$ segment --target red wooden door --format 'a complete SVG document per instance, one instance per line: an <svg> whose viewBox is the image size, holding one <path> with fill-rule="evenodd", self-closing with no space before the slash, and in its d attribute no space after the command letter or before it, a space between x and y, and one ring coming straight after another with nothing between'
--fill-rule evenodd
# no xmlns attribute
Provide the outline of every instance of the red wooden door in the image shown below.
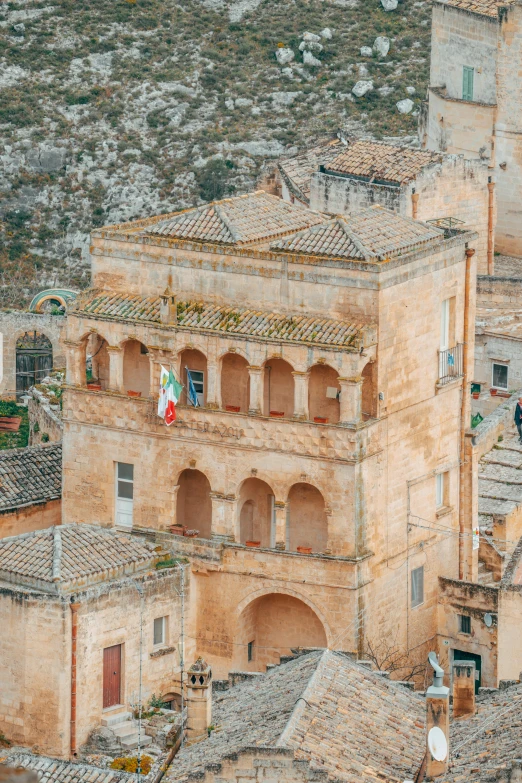
<svg viewBox="0 0 522 783"><path fill-rule="evenodd" d="M103 650L103 708L105 708L120 704L121 676L121 645L116 645Z"/></svg>

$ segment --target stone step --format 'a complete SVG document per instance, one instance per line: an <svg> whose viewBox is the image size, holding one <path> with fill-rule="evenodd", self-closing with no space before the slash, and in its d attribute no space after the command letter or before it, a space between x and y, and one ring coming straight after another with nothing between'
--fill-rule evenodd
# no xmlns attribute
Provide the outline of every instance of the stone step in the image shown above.
<svg viewBox="0 0 522 783"><path fill-rule="evenodd" d="M111 713L107 715L101 719L101 725L112 728L115 725L123 722L128 721L132 718L132 713L128 712L127 710L123 709L124 711Z"/></svg>
<svg viewBox="0 0 522 783"><path fill-rule="evenodd" d="M137 725L132 721L126 721L126 722L119 724L114 725L110 727L114 734L121 739L137 733Z"/></svg>
<svg viewBox="0 0 522 783"><path fill-rule="evenodd" d="M129 750L132 749L136 749L138 746L138 735L137 730L134 735L128 736L130 737L121 738L121 743L122 747ZM148 746L152 741L151 737L142 733L141 740L141 748Z"/></svg>

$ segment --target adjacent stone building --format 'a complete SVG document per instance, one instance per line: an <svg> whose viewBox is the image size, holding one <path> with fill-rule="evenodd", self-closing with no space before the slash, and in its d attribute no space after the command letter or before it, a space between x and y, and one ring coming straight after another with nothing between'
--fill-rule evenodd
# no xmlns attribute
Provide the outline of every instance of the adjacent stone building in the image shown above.
<svg viewBox="0 0 522 783"><path fill-rule="evenodd" d="M476 233L440 229L374 206L350 217L331 219L261 192L182 212L94 231L92 239L92 288L78 299L67 316L68 384L64 406L64 520L152 532L191 560L195 596L189 632L219 677L233 668L260 670L297 645L363 651L369 638L376 644L389 640L407 655L424 659L425 646L436 632L438 576L476 578L477 559L471 547L472 488L460 450L469 416L469 384L472 372ZM172 367L184 385L175 423L167 428L156 412L160 366ZM459 551L451 537L438 534L436 524L467 534ZM188 404L187 371L192 377L198 408ZM86 379L86 356L92 356L92 379ZM171 529L187 535L172 537Z"/></svg>
<svg viewBox="0 0 522 783"><path fill-rule="evenodd" d="M145 706L153 693L169 702L179 693L180 569L153 546L94 525L64 525L0 540L0 661L0 731L11 743L31 747L37 752L59 757L74 757L94 729L103 724L110 727L120 739L123 754L137 745L137 731L130 711L138 705L141 658L143 701ZM142 746L151 740L142 736ZM157 567L162 561L168 567Z"/></svg>
<svg viewBox="0 0 522 783"><path fill-rule="evenodd" d="M496 190L498 215L496 220L495 243L499 251L513 256L522 254L522 214L521 199L522 163L522 126L521 121L522 83L518 76L522 55L522 6L516 0L503 2L496 0L436 0L433 5L430 85L427 111L420 128L421 141L427 149L462 154L467 158L488 161L491 191Z"/></svg>

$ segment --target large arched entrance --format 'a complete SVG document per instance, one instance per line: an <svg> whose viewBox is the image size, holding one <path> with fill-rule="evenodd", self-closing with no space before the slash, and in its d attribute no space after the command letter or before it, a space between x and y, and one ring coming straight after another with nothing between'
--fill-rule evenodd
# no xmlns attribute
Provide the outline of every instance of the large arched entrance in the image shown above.
<svg viewBox="0 0 522 783"><path fill-rule="evenodd" d="M238 619L236 653L234 664L242 670L264 671L268 663L279 663L280 656L290 654L293 647L313 647L326 648L327 638L323 624L317 615L306 603L291 595L280 593L271 593L255 599L243 609Z"/></svg>
<svg viewBox="0 0 522 783"><path fill-rule="evenodd" d="M248 542L255 543L262 547L274 546L275 526L274 496L272 490L267 483L257 478L249 478L243 482L240 490L238 507L239 511L239 520L240 542L244 544Z"/></svg>
<svg viewBox="0 0 522 783"><path fill-rule="evenodd" d="M176 519L177 523L185 526L189 529L198 531L201 538L211 538L212 514L212 502L210 496L211 488L207 477L197 469L186 469L181 474L178 481L179 487L177 495L177 506Z"/></svg>
<svg viewBox="0 0 522 783"><path fill-rule="evenodd" d="M38 383L51 372L53 365L53 353L51 341L44 335L36 331L30 331L18 338L16 344L16 393L21 393Z"/></svg>

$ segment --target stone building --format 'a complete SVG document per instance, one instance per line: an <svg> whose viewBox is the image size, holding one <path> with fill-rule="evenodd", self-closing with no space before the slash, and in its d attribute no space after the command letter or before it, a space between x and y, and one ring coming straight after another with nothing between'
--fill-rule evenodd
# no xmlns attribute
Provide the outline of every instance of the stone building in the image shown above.
<svg viewBox="0 0 522 783"><path fill-rule="evenodd" d="M497 213L495 244L499 251L512 256L522 254L521 186L522 176L522 126L521 122L522 84L517 76L522 58L522 7L517 0L502 2L495 0L436 0L433 5L430 84L427 111L420 128L421 143L429 149L462 154L467 158L487 161L490 171L490 190L496 189Z"/></svg>
<svg viewBox="0 0 522 783"><path fill-rule="evenodd" d="M92 238L92 290L83 293L67 317L68 385L64 407L64 520L153 532L163 544L190 557L195 599L189 632L219 677L233 668L260 670L296 645L362 650L370 637L375 644L391 639L406 655L424 657L424 646L436 632L438 575L476 577L477 559L468 536L459 551L451 537L439 535L432 523L471 533L473 509L470 479L459 449L469 417L469 384L473 358L475 263L472 247L477 234L444 230L374 207L349 217L330 219L261 192L182 212L94 231ZM190 371L199 405L192 407L182 393L175 424L167 428L156 412L160 366L172 367L185 386ZM86 382L86 355L93 356L93 383ZM192 537L170 535L173 526Z"/></svg>
<svg viewBox="0 0 522 783"><path fill-rule="evenodd" d="M47 447L41 446L0 451L0 539L50 527L61 523L62 452L61 442Z"/></svg>
<svg viewBox="0 0 522 783"><path fill-rule="evenodd" d="M462 155L445 155L440 153L366 139L347 138L325 142L292 158L280 161L278 167L281 197L287 201L305 204L314 210L335 215L347 215L375 204L382 206L404 216L424 221L446 221L446 225L455 225L478 234L475 245L478 272L485 272L492 263L494 248L494 225L495 215L493 191L488 190L488 168L485 162L465 160Z"/></svg>
<svg viewBox="0 0 522 783"><path fill-rule="evenodd" d="M0 540L0 661L0 732L14 744L32 747L34 751L58 757L74 757L94 729L102 724L110 727L121 743L123 752L137 745L137 730L130 711L138 705L140 658L141 662L144 705L154 693L167 701L179 693L180 674L178 646L180 622L180 569L172 566L158 569L157 564L166 559L155 547L109 530L87 525L63 525ZM142 737L142 746L151 738ZM140 649L140 632L144 643Z"/></svg>

